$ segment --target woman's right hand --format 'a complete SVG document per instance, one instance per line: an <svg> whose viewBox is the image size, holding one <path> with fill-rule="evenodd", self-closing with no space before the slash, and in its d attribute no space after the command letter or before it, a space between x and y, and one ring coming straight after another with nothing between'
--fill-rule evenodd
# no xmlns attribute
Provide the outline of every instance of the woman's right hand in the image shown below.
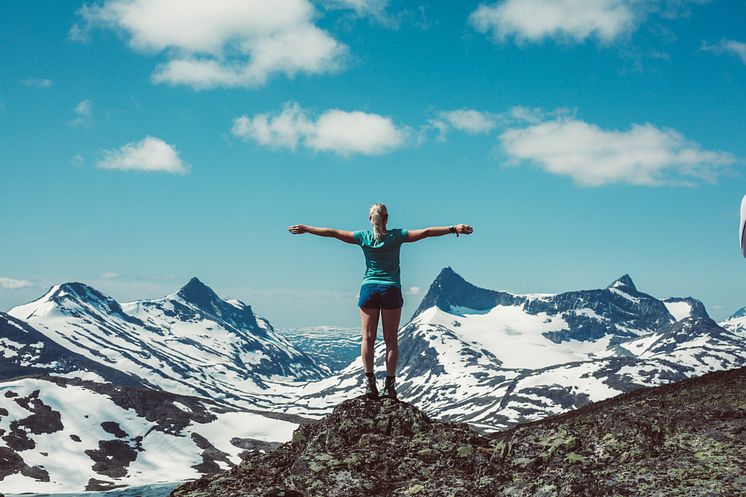
<svg viewBox="0 0 746 497"><path fill-rule="evenodd" d="M288 226L288 231L292 233L293 234L303 234L307 232L307 225L298 224L297 225L293 225L289 227Z"/></svg>

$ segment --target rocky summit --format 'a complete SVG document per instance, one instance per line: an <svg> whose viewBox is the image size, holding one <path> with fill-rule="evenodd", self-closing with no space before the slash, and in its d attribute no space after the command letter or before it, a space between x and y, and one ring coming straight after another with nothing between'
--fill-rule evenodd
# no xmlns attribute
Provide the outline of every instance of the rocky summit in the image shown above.
<svg viewBox="0 0 746 497"><path fill-rule="evenodd" d="M342 402L325 419L297 428L291 440L270 453L254 454L229 471L187 483L173 490L172 497L288 497L411 496L446 497L513 496L517 497L612 496L682 497L707 496L737 497L746 495L746 367L735 370L714 373L664 386L640 389L554 417L521 425L503 432L482 436L467 425L434 421L411 404L391 399L375 401L360 397Z"/></svg>

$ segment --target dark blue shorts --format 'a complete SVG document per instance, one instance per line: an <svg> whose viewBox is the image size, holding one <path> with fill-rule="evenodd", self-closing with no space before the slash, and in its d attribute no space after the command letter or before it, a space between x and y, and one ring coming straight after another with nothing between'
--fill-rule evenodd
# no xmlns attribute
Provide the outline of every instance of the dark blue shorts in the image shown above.
<svg viewBox="0 0 746 497"><path fill-rule="evenodd" d="M396 309L403 306L403 299L401 290L397 285L375 284L369 283L361 286L358 307L369 308Z"/></svg>

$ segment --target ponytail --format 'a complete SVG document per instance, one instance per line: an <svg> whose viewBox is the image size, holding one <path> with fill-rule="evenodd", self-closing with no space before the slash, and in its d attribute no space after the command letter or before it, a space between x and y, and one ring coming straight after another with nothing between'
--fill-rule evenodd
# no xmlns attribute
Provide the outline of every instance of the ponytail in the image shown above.
<svg viewBox="0 0 746 497"><path fill-rule="evenodd" d="M373 229L374 235L376 242L380 242L385 235L384 228L386 221L387 213L387 209L385 205L381 203L378 203L371 206L369 213L370 219Z"/></svg>

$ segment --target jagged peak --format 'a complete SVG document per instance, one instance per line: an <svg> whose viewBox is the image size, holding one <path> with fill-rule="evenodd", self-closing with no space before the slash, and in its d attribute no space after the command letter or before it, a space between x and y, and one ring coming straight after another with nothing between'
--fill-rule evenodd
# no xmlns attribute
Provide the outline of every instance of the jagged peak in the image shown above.
<svg viewBox="0 0 746 497"><path fill-rule="evenodd" d="M462 282L466 282L466 280L452 269L450 266L445 266L440 272L436 278L433 284L438 283L445 284L443 283Z"/></svg>
<svg viewBox="0 0 746 497"><path fill-rule="evenodd" d="M206 285L195 276L190 279L188 283L181 288L177 293L178 296L189 302L200 306L211 305L217 300L221 300L219 296L208 286Z"/></svg>
<svg viewBox="0 0 746 497"><path fill-rule="evenodd" d="M616 280L611 283L607 288L615 288L623 290L629 290L637 292L637 289L632 279L629 274L625 274Z"/></svg>
<svg viewBox="0 0 746 497"><path fill-rule="evenodd" d="M496 305L498 292L477 287L467 281L449 266L442 269L429 288L420 305L413 315L412 319L430 307L436 306L448 313L453 305L462 306L477 310L485 310L490 309Z"/></svg>

